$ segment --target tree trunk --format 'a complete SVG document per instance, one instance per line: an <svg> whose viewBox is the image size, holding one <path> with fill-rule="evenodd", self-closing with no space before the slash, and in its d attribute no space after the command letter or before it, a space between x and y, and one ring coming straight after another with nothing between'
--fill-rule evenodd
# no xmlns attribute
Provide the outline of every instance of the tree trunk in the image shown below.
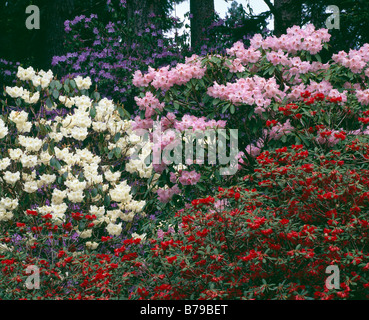
<svg viewBox="0 0 369 320"><path fill-rule="evenodd" d="M47 70L51 67L52 57L56 55L60 55L64 54L64 34L65 36L64 27L64 21L68 19L73 12L74 6L74 0L49 0L43 9L45 10L43 16L41 13L41 25L40 27L43 32L43 37L44 45L39 49L43 50L39 52L39 56L42 58L39 66Z"/></svg>
<svg viewBox="0 0 369 320"><path fill-rule="evenodd" d="M192 16L191 20L191 44L192 48L197 48L201 46L206 43L205 32L206 28L210 26L213 17L215 12L214 5L214 0L190 0L190 12Z"/></svg>
<svg viewBox="0 0 369 320"><path fill-rule="evenodd" d="M302 5L300 0L274 0L274 11L275 9L274 16L274 35L279 36L282 34L286 33L287 28L291 27L294 25L301 25L301 15Z"/></svg>

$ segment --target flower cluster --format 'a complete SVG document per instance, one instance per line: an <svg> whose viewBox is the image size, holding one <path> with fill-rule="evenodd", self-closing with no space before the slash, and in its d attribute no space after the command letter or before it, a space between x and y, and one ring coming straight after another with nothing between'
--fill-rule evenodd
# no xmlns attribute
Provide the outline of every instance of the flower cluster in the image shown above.
<svg viewBox="0 0 369 320"><path fill-rule="evenodd" d="M144 76L140 70L135 72L133 80L133 84L138 87L146 87L151 84L155 89L167 90L176 85L180 85L184 84L188 82L193 78L200 79L204 76L206 69L202 67L197 55L194 55L189 58L185 58L185 63L179 63L176 67L172 68L168 66L161 68L157 71L153 68L149 68L149 70Z"/></svg>
<svg viewBox="0 0 369 320"><path fill-rule="evenodd" d="M361 73L366 66L369 60L369 44L365 44L358 50L351 50L348 54L344 51L341 51L337 54L333 54L332 58L335 62L349 69L354 73ZM365 75L369 78L369 68L365 68Z"/></svg>

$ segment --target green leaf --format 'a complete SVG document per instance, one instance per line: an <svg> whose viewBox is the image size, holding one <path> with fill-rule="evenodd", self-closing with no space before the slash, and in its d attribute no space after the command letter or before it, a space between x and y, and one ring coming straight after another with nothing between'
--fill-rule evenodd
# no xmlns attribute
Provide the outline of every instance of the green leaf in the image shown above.
<svg viewBox="0 0 369 320"><path fill-rule="evenodd" d="M270 76L271 75L273 74L275 70L275 66L274 65L270 66L267 70L267 72Z"/></svg>
<svg viewBox="0 0 369 320"><path fill-rule="evenodd" d="M114 149L114 153L116 157L116 158L120 158L122 156L122 152L121 148L117 147Z"/></svg>
<svg viewBox="0 0 369 320"><path fill-rule="evenodd" d="M79 224L78 229L80 232L84 231L86 226L86 222L84 221L80 221Z"/></svg>
<svg viewBox="0 0 369 320"><path fill-rule="evenodd" d="M229 108L230 104L228 103L224 105L222 109L222 113L223 113Z"/></svg>
<svg viewBox="0 0 369 320"><path fill-rule="evenodd" d="M51 109L53 106L53 104L50 98L47 98L45 102L47 107L47 108Z"/></svg>
<svg viewBox="0 0 369 320"><path fill-rule="evenodd" d="M177 103L173 103L174 108L177 110L181 109L180 108L180 105Z"/></svg>
<svg viewBox="0 0 369 320"><path fill-rule="evenodd" d="M95 188L93 188L90 193L91 193L92 198L96 197L98 193L98 190Z"/></svg>
<svg viewBox="0 0 369 320"><path fill-rule="evenodd" d="M117 133L116 133L114 137L114 141L115 143L120 139L121 135L121 133L119 132Z"/></svg>
<svg viewBox="0 0 369 320"><path fill-rule="evenodd" d="M122 107L118 107L117 110L120 116L123 118L125 117L125 113L123 108Z"/></svg>
<svg viewBox="0 0 369 320"><path fill-rule="evenodd" d="M94 92L94 94L93 95L96 100L100 100L100 94L98 92Z"/></svg>
<svg viewBox="0 0 369 320"><path fill-rule="evenodd" d="M93 118L95 118L96 114L96 109L93 105L90 109L90 116Z"/></svg>
<svg viewBox="0 0 369 320"><path fill-rule="evenodd" d="M56 80L58 81L55 81L57 91L58 89L59 91L62 87L62 83L61 85L60 81Z"/></svg>
<svg viewBox="0 0 369 320"><path fill-rule="evenodd" d="M202 191L206 191L206 189L202 184L198 183L197 185L196 183L196 187Z"/></svg>
<svg viewBox="0 0 369 320"><path fill-rule="evenodd" d="M59 91L55 89L53 91L53 97L56 99L58 99L59 95Z"/></svg>
<svg viewBox="0 0 369 320"><path fill-rule="evenodd" d="M57 170L60 170L61 169L61 165L59 161L55 158L51 158L50 161L50 165Z"/></svg>
<svg viewBox="0 0 369 320"><path fill-rule="evenodd" d="M104 205L107 207L109 207L111 202L111 199L109 195L106 195L104 201Z"/></svg>

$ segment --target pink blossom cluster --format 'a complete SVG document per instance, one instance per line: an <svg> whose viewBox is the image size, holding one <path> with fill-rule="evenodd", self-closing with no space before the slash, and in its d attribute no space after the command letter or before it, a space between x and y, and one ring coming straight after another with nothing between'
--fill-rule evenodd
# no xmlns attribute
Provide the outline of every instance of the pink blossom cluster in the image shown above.
<svg viewBox="0 0 369 320"><path fill-rule="evenodd" d="M288 52L289 53L295 54L299 51L304 50L310 52L310 54L316 54L323 49L323 43L328 42L331 35L329 34L327 29L323 29L315 30L315 28L312 24L308 24L305 28L301 28L297 25L287 29L287 34L281 35L280 37L272 36L267 37L263 40L262 36L260 34L256 34L250 41L251 45L251 48L257 49L261 47L264 49L271 49L274 51L278 51L280 49Z"/></svg>
<svg viewBox="0 0 369 320"><path fill-rule="evenodd" d="M158 198L160 202L164 203L168 203L172 198L175 194L180 194L180 190L177 184L170 188L166 188L168 189L162 188L158 189L157 192Z"/></svg>
<svg viewBox="0 0 369 320"><path fill-rule="evenodd" d="M298 57L292 57L294 58L290 58L288 64L287 64L290 68L288 71L290 75L307 74L305 73L312 72L317 73L320 71L328 70L329 68L329 63L324 64L320 62L314 61L313 62L303 61Z"/></svg>
<svg viewBox="0 0 369 320"><path fill-rule="evenodd" d="M208 95L223 100L229 101L236 105L244 104L249 105L258 105L254 112L260 114L266 110L264 108L271 104L271 97L276 101L281 102L285 95L285 93L280 90L275 78L266 79L258 76L255 76L250 78L242 78L233 83L228 83L225 85L220 85L215 82L213 86L208 88Z"/></svg>
<svg viewBox="0 0 369 320"><path fill-rule="evenodd" d="M148 91L143 98L135 97L135 100L140 110L145 110L145 117L149 119L152 115L156 114L156 109L160 111L164 110L165 105L164 103L160 103L160 102L152 93Z"/></svg>
<svg viewBox="0 0 369 320"><path fill-rule="evenodd" d="M267 52L266 55L267 60L271 62L274 65L282 64L283 65L290 65L291 63L287 53L286 54L283 50L279 49L280 50L276 51Z"/></svg>
<svg viewBox="0 0 369 320"><path fill-rule="evenodd" d="M245 150L246 150L246 154L247 153L251 156L255 158L261 153L261 148L258 147L252 144L251 144L247 146Z"/></svg>
<svg viewBox="0 0 369 320"><path fill-rule="evenodd" d="M245 151L247 154L254 158L255 158L261 153L262 149L264 146L264 139L260 137L256 143L252 143L246 146ZM241 151L238 155L238 159L239 163L244 164L244 160L242 159L245 155L245 153ZM239 170L241 167L242 166L239 166Z"/></svg>
<svg viewBox="0 0 369 320"><path fill-rule="evenodd" d="M154 125L154 119L150 118L141 119L140 116L136 116L133 123L132 124L132 129L134 130L145 129L143 130L149 129L153 129ZM160 119L158 116L156 121L160 121L162 131L163 130L165 130L173 126L177 120L176 121L176 117L174 113L167 113L166 116L161 117Z"/></svg>
<svg viewBox="0 0 369 320"><path fill-rule="evenodd" d="M226 124L226 121L222 120L217 121L213 119L209 120L205 117L199 117L199 118L195 116L186 114L188 115L183 116L181 120L174 123L174 128L182 132L188 129L192 128L193 131L210 129L225 128Z"/></svg>
<svg viewBox="0 0 369 320"><path fill-rule="evenodd" d="M336 54L332 55L332 59L337 63L349 69L354 73L358 73L362 72L364 68L368 66L367 64L369 61L369 44L365 43L359 50L350 49L348 55L345 51L341 51ZM365 75L369 77L369 68L366 68Z"/></svg>
<svg viewBox="0 0 369 320"><path fill-rule="evenodd" d="M343 88L355 90L360 90L361 88L361 87L360 83L357 83L345 82L343 86Z"/></svg>
<svg viewBox="0 0 369 320"><path fill-rule="evenodd" d="M369 103L369 89L365 89L367 90L357 90L356 92L356 96L359 102L363 105L368 105Z"/></svg>
<svg viewBox="0 0 369 320"><path fill-rule="evenodd" d="M179 181L182 185L196 185L200 179L201 178L201 174L196 172L195 170L191 171L180 170L177 174L176 174L172 172L170 174L170 180L172 183L176 183L177 181L177 176Z"/></svg>
<svg viewBox="0 0 369 320"><path fill-rule="evenodd" d="M241 59L237 58L233 60L228 60L223 64L230 69L229 70L229 71L235 73L240 72L244 72L246 68L243 65Z"/></svg>
<svg viewBox="0 0 369 320"><path fill-rule="evenodd" d="M158 229L157 234L158 239L163 239L165 235L175 234L173 233L175 233L175 229L171 226L170 227L169 225L167 233L166 231L165 233L162 229Z"/></svg>
<svg viewBox="0 0 369 320"><path fill-rule="evenodd" d="M197 79L201 79L205 74L206 70L207 69L201 66L201 61L198 56L194 55L192 57L186 58L186 62L178 64L174 69L169 66L163 67L156 71L155 69L149 67L148 73L144 75L139 70L134 73L133 84L137 87L146 87L151 84L155 89L167 90L176 85L182 85L188 82L193 78Z"/></svg>
<svg viewBox="0 0 369 320"><path fill-rule="evenodd" d="M200 131L204 131L208 129L212 129L225 128L227 122L223 120L215 121L217 120L208 120L207 118L203 117L198 118L198 117L191 115L184 115L181 120L176 120L174 113L168 113L165 117L160 118L160 128L150 127L154 129L153 134L150 136L153 140L155 146L160 145L160 148L163 149L170 144L172 146L176 145L172 143L180 143L182 140L182 134L185 130ZM135 122L134 129L146 129L144 126L150 123L136 116ZM150 122L153 127L154 123L153 120Z"/></svg>
<svg viewBox="0 0 369 320"><path fill-rule="evenodd" d="M320 62L316 61L308 62L310 61L302 61L300 57L291 57L286 53L280 49L278 51L274 51L266 52L266 59L274 65L281 65L287 67L282 71L282 75L285 80L294 84L302 83L302 79L298 76L301 74L306 74L309 72L313 72L317 74L324 71L328 70L330 66L329 63L324 64Z"/></svg>
<svg viewBox="0 0 369 320"><path fill-rule="evenodd" d="M134 131L142 129L144 130L151 129L153 128L154 120L153 120L150 118L145 119L141 119L140 116L136 116L134 119L134 121L132 123L132 130Z"/></svg>
<svg viewBox="0 0 369 320"><path fill-rule="evenodd" d="M232 47L232 48L226 50L227 54L231 56L235 56L237 61L237 63L241 63L245 65L249 63L254 63L258 62L261 57L261 52L252 47L245 49L244 45L241 41L237 41Z"/></svg>
<svg viewBox="0 0 369 320"><path fill-rule="evenodd" d="M167 115L160 118L162 130L165 130L169 128L173 127L176 122L177 121L176 116L174 113L169 112L166 114Z"/></svg>
<svg viewBox="0 0 369 320"><path fill-rule="evenodd" d="M181 133L177 131L172 129L168 129L164 131L154 130L153 136L154 142L154 148L157 148L157 150L162 150L168 146L170 144L172 148L182 142L182 138Z"/></svg>

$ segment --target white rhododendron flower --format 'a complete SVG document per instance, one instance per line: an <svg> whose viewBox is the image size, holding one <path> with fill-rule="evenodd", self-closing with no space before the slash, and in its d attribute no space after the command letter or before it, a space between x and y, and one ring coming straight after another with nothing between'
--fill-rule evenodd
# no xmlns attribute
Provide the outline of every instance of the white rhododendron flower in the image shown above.
<svg viewBox="0 0 369 320"><path fill-rule="evenodd" d="M57 205L63 203L63 201L66 197L67 196L67 192L66 190L62 191L56 188L53 190L52 197L52 203Z"/></svg>
<svg viewBox="0 0 369 320"><path fill-rule="evenodd" d="M26 122L28 119L28 113L24 111L11 111L11 112L9 116L9 120L10 120L18 125L18 124L22 124Z"/></svg>
<svg viewBox="0 0 369 320"><path fill-rule="evenodd" d="M10 165L11 164L11 160L7 157L0 160L0 171L7 169Z"/></svg>
<svg viewBox="0 0 369 320"><path fill-rule="evenodd" d="M77 230L77 234L78 233L80 238L84 239L89 238L92 236L92 230L90 229L86 230L85 230L81 232Z"/></svg>
<svg viewBox="0 0 369 320"><path fill-rule="evenodd" d="M38 188L37 183L36 181L29 181L24 183L24 191L28 193L32 193L36 192Z"/></svg>
<svg viewBox="0 0 369 320"><path fill-rule="evenodd" d="M110 195L113 201L117 202L128 203L130 200L131 202L132 197L130 193L131 189L129 185L128 186L126 181L124 181L119 184L112 190L110 190Z"/></svg>
<svg viewBox="0 0 369 320"><path fill-rule="evenodd" d="M119 236L121 234L122 230L122 223L117 224L111 223L109 223L106 228L106 229L111 236Z"/></svg>
<svg viewBox="0 0 369 320"><path fill-rule="evenodd" d="M146 237L146 233L140 235L136 233L132 233L132 238L135 239L139 239L144 240Z"/></svg>
<svg viewBox="0 0 369 320"><path fill-rule="evenodd" d="M93 242L90 241L86 242L86 247L91 250L93 250L97 249L97 248L99 244L97 242Z"/></svg>
<svg viewBox="0 0 369 320"><path fill-rule="evenodd" d="M13 98L15 98L22 97L24 90L22 87L16 87L18 86L12 87L6 86L6 93L8 94Z"/></svg>
<svg viewBox="0 0 369 320"><path fill-rule="evenodd" d="M36 72L35 71L32 67L27 67L29 68L25 69L20 66L18 66L18 71L16 75L19 79L24 81L31 80L36 76Z"/></svg>
<svg viewBox="0 0 369 320"><path fill-rule="evenodd" d="M14 184L18 181L20 180L20 173L19 171L14 173L10 172L11 171L6 171L3 176L3 179L8 183L13 185Z"/></svg>

